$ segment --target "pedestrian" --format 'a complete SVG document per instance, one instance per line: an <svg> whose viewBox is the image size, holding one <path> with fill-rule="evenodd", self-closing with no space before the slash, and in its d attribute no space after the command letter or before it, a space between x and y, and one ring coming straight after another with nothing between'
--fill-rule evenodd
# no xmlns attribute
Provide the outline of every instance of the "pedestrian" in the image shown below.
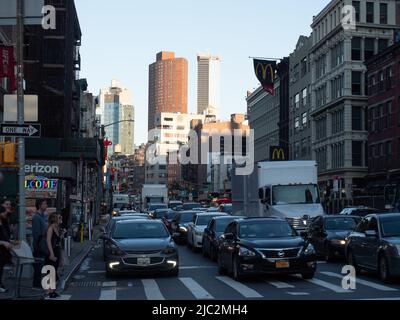
<svg viewBox="0 0 400 320"><path fill-rule="evenodd" d="M44 261L46 257L46 238L48 226L47 201L43 199L36 200L36 206L37 212L33 215L32 222L33 253L34 257ZM34 265L34 271L33 288L42 288L41 281L41 272L43 265L42 263L38 263Z"/></svg>
<svg viewBox="0 0 400 320"><path fill-rule="evenodd" d="M60 227L62 223L62 216L57 213L52 213L49 217L48 222L47 237L46 235L48 253L45 260L45 264L49 266L53 266L56 272L56 279L58 282L59 276L58 271L60 264L61 258L62 258L61 254L62 248L61 242L62 236L62 231ZM48 297L52 299L58 298L60 297L55 290L50 290L48 293Z"/></svg>
<svg viewBox="0 0 400 320"><path fill-rule="evenodd" d="M0 206L0 293L5 293L8 291L3 284L2 280L3 276L4 266L10 263L12 258L10 250L11 250L12 246L10 242L10 237L11 235L8 223L6 223L7 217L7 213L6 209L2 206Z"/></svg>
<svg viewBox="0 0 400 320"><path fill-rule="evenodd" d="M7 215L7 222L10 228L12 238L17 240L18 222L18 217L12 205L12 203L9 199L5 198L2 202L1 205L5 208Z"/></svg>

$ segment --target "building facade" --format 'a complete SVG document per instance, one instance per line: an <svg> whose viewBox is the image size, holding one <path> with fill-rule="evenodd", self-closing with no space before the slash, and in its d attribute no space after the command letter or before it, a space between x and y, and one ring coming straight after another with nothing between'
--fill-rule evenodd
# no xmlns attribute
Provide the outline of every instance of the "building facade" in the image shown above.
<svg viewBox="0 0 400 320"><path fill-rule="evenodd" d="M161 52L157 54L156 62L149 66L149 95L148 118L148 130L155 128L155 120L156 114L161 112L182 113L187 113L188 78L188 63L186 59L182 58L175 58L175 54L172 52Z"/></svg>
<svg viewBox="0 0 400 320"><path fill-rule="evenodd" d="M333 199L341 199L342 206L352 200L354 194L365 187L365 177L368 171L366 155L367 151L368 132L366 126L367 112L367 97L365 75L367 70L364 61L393 43L394 33L396 26L396 1L363 1L333 0L314 18L312 25L312 39L311 60L312 78L311 83L312 107L312 147L313 157L318 163L320 185L322 190ZM356 10L356 29L343 28L341 19L344 5L353 5ZM337 179L339 188L331 193L335 181ZM335 211L339 211L341 206L337 205Z"/></svg>
<svg viewBox="0 0 400 320"><path fill-rule="evenodd" d="M290 56L290 83L289 87L290 105L289 121L290 125L289 133L290 155L290 160L310 160L312 156L311 151L311 120L310 116L311 110L311 75L310 52L312 41L311 37L300 36L294 51Z"/></svg>
<svg viewBox="0 0 400 320"><path fill-rule="evenodd" d="M198 66L197 85L197 113L200 114L214 115L218 117L218 113L220 109L220 58L216 56L212 56L209 54L199 54L197 57Z"/></svg>

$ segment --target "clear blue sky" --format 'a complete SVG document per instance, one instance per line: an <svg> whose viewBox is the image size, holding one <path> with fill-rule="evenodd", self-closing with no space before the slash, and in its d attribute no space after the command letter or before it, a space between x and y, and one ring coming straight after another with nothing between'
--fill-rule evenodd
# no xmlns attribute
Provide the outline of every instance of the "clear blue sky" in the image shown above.
<svg viewBox="0 0 400 320"><path fill-rule="evenodd" d="M98 94L100 89L109 85L113 77L120 80L123 86L132 91L136 113L135 144L146 142L147 136L148 89L148 65L154 62L156 53L163 50L174 51L178 57L185 57L189 62L189 112L196 112L196 82L197 74L196 53L207 51L222 58L221 67L221 118L228 119L231 113L246 113L246 103L245 98L247 90L252 90L258 86L258 82L253 73L251 56L272 57L282 57L292 52L301 34L310 35L312 17L325 7L329 0L307 0L303 1L283 0L279 1L267 0L145 0L75 0L83 34L81 51L82 59L82 68L81 77L87 78L90 92Z"/></svg>

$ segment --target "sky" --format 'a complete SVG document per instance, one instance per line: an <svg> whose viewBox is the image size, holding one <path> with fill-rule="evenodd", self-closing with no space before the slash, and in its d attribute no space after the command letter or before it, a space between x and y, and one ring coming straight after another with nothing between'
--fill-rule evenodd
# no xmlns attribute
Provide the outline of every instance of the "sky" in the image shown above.
<svg viewBox="0 0 400 320"><path fill-rule="evenodd" d="M227 121L232 113L246 113L246 92L255 90L259 84L254 74L251 57L281 58L290 54L294 49L300 35L309 35L311 31L312 16L317 15L331 0L306 0L302 1L284 0L279 1L269 0L145 0L75 0L82 31L82 44L81 51L82 63L81 78L88 79L89 91L97 95L101 88L110 86L112 79L118 79L124 87L131 91L135 108L135 145L147 142L148 84L148 66L155 61L156 53L162 51L174 51L177 57L185 57L189 63L188 113L195 113L197 108L197 53L208 52L221 57L221 105L220 118Z"/></svg>

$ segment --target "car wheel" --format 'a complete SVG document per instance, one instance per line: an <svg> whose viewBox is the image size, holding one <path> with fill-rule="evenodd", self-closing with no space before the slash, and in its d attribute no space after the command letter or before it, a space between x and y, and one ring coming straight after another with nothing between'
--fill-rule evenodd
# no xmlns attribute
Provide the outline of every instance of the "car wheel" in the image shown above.
<svg viewBox="0 0 400 320"><path fill-rule="evenodd" d="M233 266L232 264L233 270L233 279L238 282L242 281L243 279L243 277L241 273L240 272L239 264L237 258L238 257L234 257L233 262Z"/></svg>
<svg viewBox="0 0 400 320"><path fill-rule="evenodd" d="M315 272L305 272L307 273L302 273L301 275L304 280L310 280L314 278Z"/></svg>
<svg viewBox="0 0 400 320"><path fill-rule="evenodd" d="M330 245L327 242L326 246L325 244L324 255L326 262L333 262L334 258L331 251Z"/></svg>
<svg viewBox="0 0 400 320"><path fill-rule="evenodd" d="M354 255L352 251L349 251L347 255L347 261L349 265L353 266L356 272L356 274L359 274L361 272L361 268L357 265Z"/></svg>
<svg viewBox="0 0 400 320"><path fill-rule="evenodd" d="M227 271L223 266L220 255L218 258L218 273L221 275L226 275L227 273Z"/></svg>
<svg viewBox="0 0 400 320"><path fill-rule="evenodd" d="M384 256L386 255L381 255L380 259L379 260L379 272L380 278L383 282L387 283L391 282L391 276L389 264L387 258Z"/></svg>

